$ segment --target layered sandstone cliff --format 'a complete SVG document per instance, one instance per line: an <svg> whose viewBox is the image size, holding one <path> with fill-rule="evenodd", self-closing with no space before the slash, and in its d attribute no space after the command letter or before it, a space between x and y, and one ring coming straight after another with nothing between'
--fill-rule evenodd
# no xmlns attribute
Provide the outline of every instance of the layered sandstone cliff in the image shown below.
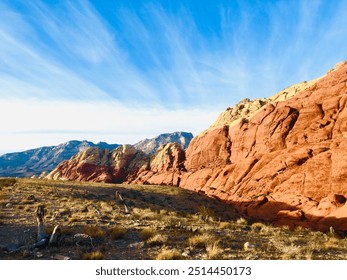
<svg viewBox="0 0 347 280"><path fill-rule="evenodd" d="M309 226L320 229L326 229L331 226L340 229L347 230L347 207L346 203L347 189L347 63L342 63L323 77L312 82L302 84L289 99L280 94L274 99L257 101L254 107L248 99L242 102L247 104L238 104L236 108L226 110L234 112L229 119L225 117L228 113L224 112L215 124L193 139L187 150L185 166L188 171L181 176L180 187L200 192L219 198L235 206L249 216L286 224ZM246 106L255 108L255 113L242 114ZM240 116L235 122L235 114Z"/></svg>

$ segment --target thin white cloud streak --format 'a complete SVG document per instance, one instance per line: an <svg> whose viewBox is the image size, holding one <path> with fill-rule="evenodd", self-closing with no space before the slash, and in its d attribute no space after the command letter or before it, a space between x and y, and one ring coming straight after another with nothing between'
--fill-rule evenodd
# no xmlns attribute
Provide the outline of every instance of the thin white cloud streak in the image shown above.
<svg viewBox="0 0 347 280"><path fill-rule="evenodd" d="M24 38L34 34L30 33L31 28L25 24L25 22L12 13L2 10L0 21L0 70L0 96L10 98L17 97L28 98L41 98L45 99L56 98L71 98L78 97L77 93L83 91L85 98L102 98L107 96L106 94L87 81L80 78L79 76L65 68L60 67L56 62L44 56L45 54L38 49ZM17 30L22 30L23 33L29 32L29 35L22 34ZM16 18L16 20L9 21L8 13L11 18ZM11 22L11 27L8 26L8 22Z"/></svg>
<svg viewBox="0 0 347 280"><path fill-rule="evenodd" d="M244 12L239 17L237 23L240 28L236 27L232 11L225 9L221 9L224 38L232 38L231 42L232 48L239 58L240 65L245 66L243 72L245 77L239 81L244 82L244 87L241 91L251 97L266 97L281 89L294 83L312 79L322 75L336 63L347 58L344 46L347 42L347 5L346 1L335 1L333 5L331 1L292 1L260 2L255 6L243 1L242 8ZM256 36L262 32L267 34L264 38ZM237 57L233 55L229 58Z"/></svg>
<svg viewBox="0 0 347 280"><path fill-rule="evenodd" d="M114 39L112 35L108 30L106 25L101 20L101 19L87 2L76 1L72 2L68 2L62 7L53 10L41 2L36 1L32 1L28 3L35 13L37 23L51 39L55 41L57 47L62 49L71 59L80 60L92 64L99 64L111 57L120 59L120 57L114 56L113 53L117 52Z"/></svg>
<svg viewBox="0 0 347 280"><path fill-rule="evenodd" d="M150 15L152 25L156 28L150 35L147 29L146 24L139 16L128 11L122 13L122 18L124 21L124 33L132 32L130 30L140 30L136 37L136 41L147 54L146 58L153 64L151 71L147 74L150 78L148 81L156 91L156 95L160 97L163 102L169 102L177 107L182 106L203 106L218 105L222 109L221 104L225 103L228 98L232 99L233 95L231 92L234 91L234 96L238 94L238 90L245 76L238 63L239 59L232 58L228 53L228 49L222 52L211 52L211 47L208 40L200 35L188 12L183 12L178 16L174 16L159 8L154 6L148 6L146 9L146 14ZM159 46L163 52L158 51Z"/></svg>
<svg viewBox="0 0 347 280"><path fill-rule="evenodd" d="M44 6L35 2L38 6L32 5L34 7L36 24L44 27L47 36L55 40L55 47L51 50L40 41L36 41L38 36L24 19L7 9L3 9L2 15L10 14L17 20L9 20L9 16L0 18L0 36L2 40L0 47L0 58L2 71L0 79L3 85L9 84L8 75L12 75L15 79L22 80L22 84L27 83L29 87L41 88L37 92L44 92L45 96L39 95L33 96L33 92L23 91L21 95L39 98L52 99L58 98L71 99L75 98L88 99L111 98L109 90L117 92L120 99L124 98L135 99L134 94L151 99L152 91L145 83L140 75L134 74L130 66L126 64L116 48L116 44L111 43L112 38L107 29L86 6L79 12L76 7L69 5L67 12L71 18L67 20L50 11ZM10 88L0 93L3 96L14 96ZM12 26L7 26L10 21ZM17 31L23 29L23 33ZM77 24L70 26L71 23Z"/></svg>
<svg viewBox="0 0 347 280"><path fill-rule="evenodd" d="M69 2L65 7L64 11L52 11L43 5L39 3L35 9L39 15L38 22L48 23L42 25L47 35L49 35L71 60L72 68L76 70L81 77L93 83L102 90L108 93L109 96L124 102L133 102L139 99L147 99L155 103L157 98L154 94L155 90L149 84L145 77L129 62L128 58L129 54L118 46L117 38L116 37L117 33L110 27L102 19L88 2L77 1L73 2ZM62 18L62 14L67 15Z"/></svg>

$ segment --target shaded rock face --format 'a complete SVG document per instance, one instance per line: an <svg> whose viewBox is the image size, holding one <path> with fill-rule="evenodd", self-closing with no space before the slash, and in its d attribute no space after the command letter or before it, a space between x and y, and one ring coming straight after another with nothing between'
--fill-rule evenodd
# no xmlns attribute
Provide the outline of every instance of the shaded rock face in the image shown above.
<svg viewBox="0 0 347 280"><path fill-rule="evenodd" d="M186 152L185 166L188 171L181 175L180 186L192 190L202 192L210 196L217 197L235 206L244 213L250 216L283 224L307 226L324 230L330 227L347 230L347 213L345 204L347 193L347 63L342 63L334 70L329 72L326 76L297 88L303 89L287 100L277 94L278 103L271 98L263 101L254 107L257 112L248 118L243 111L245 107L241 105L241 117L235 122L236 109L227 109L234 112L229 119L224 116L229 115L224 113L218 122L192 140ZM247 100L242 102L251 103Z"/></svg>

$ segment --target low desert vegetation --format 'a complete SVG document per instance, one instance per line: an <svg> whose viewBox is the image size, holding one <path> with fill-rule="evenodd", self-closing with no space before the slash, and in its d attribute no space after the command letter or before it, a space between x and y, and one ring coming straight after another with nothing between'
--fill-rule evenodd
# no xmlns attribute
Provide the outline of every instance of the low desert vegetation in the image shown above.
<svg viewBox="0 0 347 280"><path fill-rule="evenodd" d="M205 233L193 236L188 239L188 245L192 248L206 248L209 244L214 243L215 237L213 234L208 234L206 231Z"/></svg>
<svg viewBox="0 0 347 280"><path fill-rule="evenodd" d="M168 236L163 234L156 234L147 239L147 243L151 246L160 246L167 243L168 239Z"/></svg>
<svg viewBox="0 0 347 280"><path fill-rule="evenodd" d="M214 259L217 260L223 258L223 255L224 249L220 246L218 241L215 242L211 242L206 245L207 259L214 260Z"/></svg>
<svg viewBox="0 0 347 280"><path fill-rule="evenodd" d="M124 227L118 226L117 227L113 227L108 230L110 237L111 240L114 240L119 239L124 237L127 231Z"/></svg>
<svg viewBox="0 0 347 280"><path fill-rule="evenodd" d="M85 253L83 254L81 259L84 260L103 260L104 258L103 254L98 250L97 251L89 253Z"/></svg>
<svg viewBox="0 0 347 280"><path fill-rule="evenodd" d="M0 179L0 259L60 259L64 257L72 259L153 259L161 260L186 259L196 260L213 259L347 259L347 240L343 234L336 234L333 229L326 233L313 231L303 228L290 229L286 227L275 227L263 221L252 221L242 217L229 206L211 198L175 187L163 186L146 186L40 180L36 179L7 179ZM37 227L35 213L37 205L44 205L46 210L45 221L47 235L51 235L56 224L61 227L61 241L53 247L48 246L31 250L30 246L36 242ZM121 194L130 211L125 211L124 205L114 197L117 190Z"/></svg>
<svg viewBox="0 0 347 280"><path fill-rule="evenodd" d="M144 241L146 241L153 237L156 233L155 229L153 228L145 227L147 228L142 229L140 233L141 239Z"/></svg>
<svg viewBox="0 0 347 280"><path fill-rule="evenodd" d="M181 252L176 249L170 249L164 248L159 252L155 258L157 260L180 260L184 259Z"/></svg>
<svg viewBox="0 0 347 280"><path fill-rule="evenodd" d="M106 234L105 230L100 227L101 226L85 226L83 230L83 233L90 236L90 237L95 238L102 238L106 236Z"/></svg>

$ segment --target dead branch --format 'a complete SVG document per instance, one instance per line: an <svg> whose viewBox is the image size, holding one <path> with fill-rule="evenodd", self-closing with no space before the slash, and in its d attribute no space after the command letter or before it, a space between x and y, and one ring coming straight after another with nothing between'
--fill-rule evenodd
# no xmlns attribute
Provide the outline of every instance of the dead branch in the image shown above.
<svg viewBox="0 0 347 280"><path fill-rule="evenodd" d="M57 245L58 243L58 238L60 237L61 233L61 229L59 225L56 225L54 229L49 241L49 245Z"/></svg>
<svg viewBox="0 0 347 280"><path fill-rule="evenodd" d="M125 214L130 214L130 212L131 212L129 207L123 198L121 194L117 191L116 192L116 199L118 198L123 205L124 206L124 210Z"/></svg>
<svg viewBox="0 0 347 280"><path fill-rule="evenodd" d="M101 212L95 205L91 205L94 209L101 220L103 217L103 216Z"/></svg>
<svg viewBox="0 0 347 280"><path fill-rule="evenodd" d="M41 206L38 206L36 212L37 222L38 226L37 227L38 232L37 233L37 242L41 242L42 240L46 240L47 238L46 230L44 222L45 210L43 205L39 205Z"/></svg>

